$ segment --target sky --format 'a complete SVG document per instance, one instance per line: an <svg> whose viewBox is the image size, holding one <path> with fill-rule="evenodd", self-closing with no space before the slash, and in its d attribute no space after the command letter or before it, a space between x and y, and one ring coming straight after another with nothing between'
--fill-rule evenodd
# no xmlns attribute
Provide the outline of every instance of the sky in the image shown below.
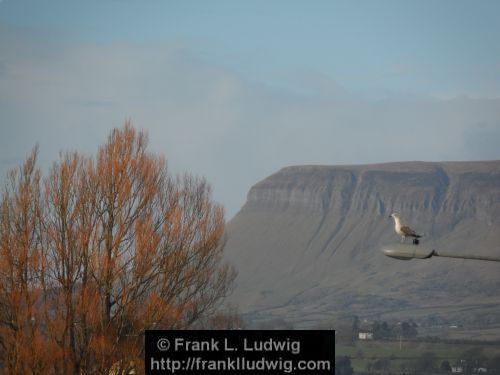
<svg viewBox="0 0 500 375"><path fill-rule="evenodd" d="M35 144L39 144L41 169L47 169L58 157L59 151L76 150L91 154L105 141L109 131L128 120L150 135L150 150L165 155L172 173L188 172L207 178L213 189L214 199L225 206L228 220L243 206L249 187L285 166L309 164L336 165L415 160L432 161L500 159L500 1L427 0L409 1L181 0L0 0L0 179L23 161Z"/></svg>

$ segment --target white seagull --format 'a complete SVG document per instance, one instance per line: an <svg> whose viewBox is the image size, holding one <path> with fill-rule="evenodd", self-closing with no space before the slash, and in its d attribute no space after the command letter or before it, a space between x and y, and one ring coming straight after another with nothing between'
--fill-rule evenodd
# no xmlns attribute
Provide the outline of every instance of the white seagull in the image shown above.
<svg viewBox="0 0 500 375"><path fill-rule="evenodd" d="M392 213L389 217L389 218L393 218L395 222L395 229L396 233L402 237L401 243L402 242L406 241L406 237L413 237L416 239L421 237L421 235L417 234L414 230L407 226L402 225L400 221L400 215L396 213Z"/></svg>

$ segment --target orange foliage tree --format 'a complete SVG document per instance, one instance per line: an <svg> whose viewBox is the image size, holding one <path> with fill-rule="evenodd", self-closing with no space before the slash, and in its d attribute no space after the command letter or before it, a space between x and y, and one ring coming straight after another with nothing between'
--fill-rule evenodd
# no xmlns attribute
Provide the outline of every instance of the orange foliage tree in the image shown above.
<svg viewBox="0 0 500 375"><path fill-rule="evenodd" d="M206 181L186 174L178 178L168 173L165 160L147 151L147 136L127 123L123 128L113 130L105 144L99 148L96 157L88 157L76 152L63 154L52 167L47 177L42 179L36 165L37 147L20 169L10 173L2 197L0 209L0 362L7 374L127 374L133 369L138 374L143 370L144 331L148 329L185 329L212 314L232 285L235 271L221 260L224 243L224 209L212 201L210 188Z"/></svg>

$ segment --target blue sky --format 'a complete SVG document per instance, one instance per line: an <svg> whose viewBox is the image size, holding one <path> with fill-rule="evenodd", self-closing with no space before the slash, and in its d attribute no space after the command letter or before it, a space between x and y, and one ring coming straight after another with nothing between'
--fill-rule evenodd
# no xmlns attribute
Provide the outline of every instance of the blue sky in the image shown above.
<svg viewBox="0 0 500 375"><path fill-rule="evenodd" d="M138 127L149 131L152 150L165 154L174 172L187 170L206 177L213 185L215 198L226 206L228 219L240 208L251 185L284 166L295 164L347 164L410 160L467 160L500 159L500 1L256 1L0 0L0 172L3 177L8 169L18 165L36 142L40 144L42 166L49 166L60 150L76 149L92 153L110 130L129 119Z"/></svg>

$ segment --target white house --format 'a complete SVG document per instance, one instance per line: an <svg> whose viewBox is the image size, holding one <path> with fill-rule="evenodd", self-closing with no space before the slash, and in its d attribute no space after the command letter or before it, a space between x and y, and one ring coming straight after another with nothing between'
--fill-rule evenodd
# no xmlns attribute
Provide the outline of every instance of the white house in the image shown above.
<svg viewBox="0 0 500 375"><path fill-rule="evenodd" d="M373 340L373 333L371 332L359 332L358 335L359 340Z"/></svg>

